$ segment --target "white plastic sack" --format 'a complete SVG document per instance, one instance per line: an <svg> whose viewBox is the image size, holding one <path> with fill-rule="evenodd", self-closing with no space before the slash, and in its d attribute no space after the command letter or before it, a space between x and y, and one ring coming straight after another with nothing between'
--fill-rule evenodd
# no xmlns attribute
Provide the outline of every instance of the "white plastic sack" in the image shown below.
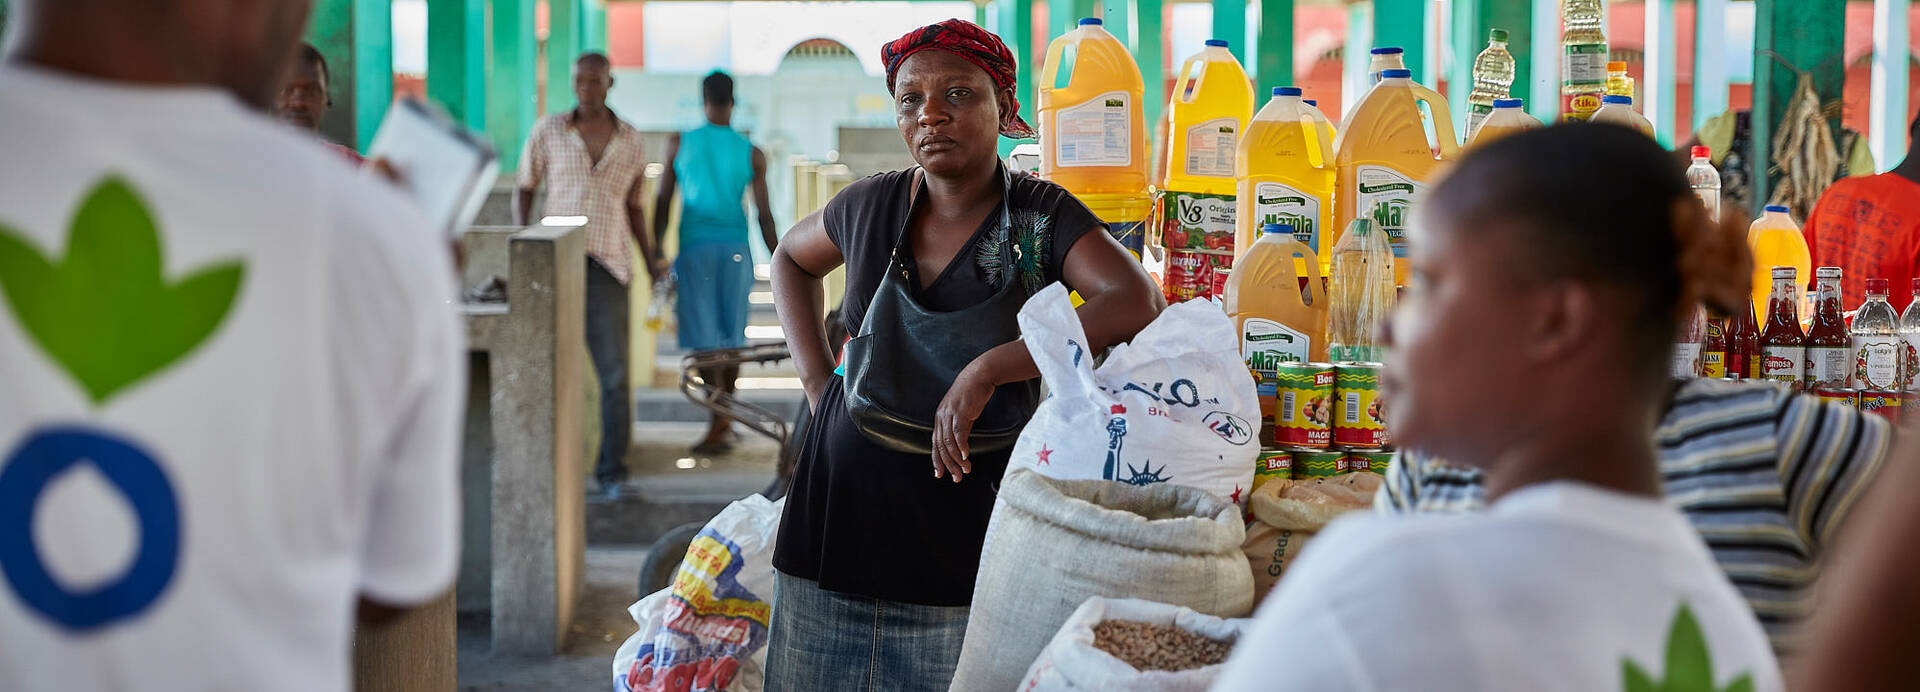
<svg viewBox="0 0 1920 692"><path fill-rule="evenodd" d="M762 686L772 604L774 574L771 559L784 501L772 503L759 494L730 504L703 528L692 542L670 588L648 595L628 608L640 629L617 650L612 667L615 692L758 692Z"/></svg>
<svg viewBox="0 0 1920 692"><path fill-rule="evenodd" d="M1246 619L1223 619L1198 613L1188 608L1137 599L1110 599L1095 597L1089 599L1072 614L1029 670L1019 689L1023 692L1111 691L1116 692L1204 692L1223 668L1225 663L1184 671L1141 671L1094 646L1094 626L1105 620L1125 620L1172 626L1212 639L1235 642L1250 621Z"/></svg>
<svg viewBox="0 0 1920 692"><path fill-rule="evenodd" d="M1127 344L1117 345L1101 367L1094 369L1084 330L1062 284L1042 290L1026 303L1018 317L1024 339L1051 393L1038 409L1015 446L1010 463L1056 478L1114 480L1142 486L1163 482L1200 488L1245 507L1259 449L1259 410L1255 384L1241 356L1233 323L1214 302L1193 301L1171 306Z"/></svg>

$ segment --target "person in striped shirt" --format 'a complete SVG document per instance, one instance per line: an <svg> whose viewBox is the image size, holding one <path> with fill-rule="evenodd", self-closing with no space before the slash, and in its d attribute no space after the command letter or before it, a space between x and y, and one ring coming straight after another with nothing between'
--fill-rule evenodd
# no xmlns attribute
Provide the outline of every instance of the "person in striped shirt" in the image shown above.
<svg viewBox="0 0 1920 692"><path fill-rule="evenodd" d="M1777 653L1784 656L1796 649L1798 626L1809 616L1820 561L1834 534L1878 470L1889 450L1890 428L1885 419L1840 404L1796 394L1774 383L1698 379L1675 382L1654 438L1667 502L1684 513L1706 542L1714 558L1757 615ZM1484 508L1484 478L1480 471L1403 451L1389 464L1384 485L1375 497L1375 511L1386 514L1471 512Z"/></svg>

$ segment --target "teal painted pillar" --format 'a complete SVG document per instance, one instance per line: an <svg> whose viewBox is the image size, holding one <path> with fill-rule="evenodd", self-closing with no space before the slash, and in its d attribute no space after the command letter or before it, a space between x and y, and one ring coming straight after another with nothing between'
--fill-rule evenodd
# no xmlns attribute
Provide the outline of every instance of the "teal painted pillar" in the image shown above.
<svg viewBox="0 0 1920 692"><path fill-rule="evenodd" d="M1772 166L1770 144L1797 84L1797 73L1780 63L1781 58L1798 70L1811 70L1814 87L1823 104L1840 100L1844 84L1843 58L1846 0L1759 0L1756 4L1755 52L1751 150L1755 184L1751 213L1758 214L1773 192L1777 175L1760 175ZM1837 119L1829 119L1829 127L1838 127Z"/></svg>
<svg viewBox="0 0 1920 692"><path fill-rule="evenodd" d="M1128 45L1131 51L1132 39L1133 10L1131 0L1100 0L1097 16L1103 20L1103 28L1122 42Z"/></svg>
<svg viewBox="0 0 1920 692"><path fill-rule="evenodd" d="M1252 31L1253 72L1256 85L1256 110L1268 100L1274 87L1295 85L1293 59L1295 4L1294 0L1259 0L1257 22Z"/></svg>
<svg viewBox="0 0 1920 692"><path fill-rule="evenodd" d="M487 130L502 158L503 172L516 166L523 142L536 116L536 79L535 0L488 0L490 9L492 56L487 83Z"/></svg>
<svg viewBox="0 0 1920 692"><path fill-rule="evenodd" d="M1528 113L1545 123L1554 123L1558 119L1560 95L1560 60L1562 56L1560 10L1558 0L1531 0L1532 19L1531 40L1534 47L1530 62L1530 84L1525 87L1517 80L1514 93L1526 94Z"/></svg>
<svg viewBox="0 0 1920 692"><path fill-rule="evenodd" d="M1356 3L1347 6L1348 24L1347 40L1343 48L1341 118L1349 117L1354 106L1371 87L1371 80L1368 74L1370 50L1374 45L1374 15L1368 3Z"/></svg>
<svg viewBox="0 0 1920 692"><path fill-rule="evenodd" d="M1132 14L1129 23L1129 33L1122 37L1128 44L1143 78L1143 107L1144 123L1148 133L1148 151L1152 152L1165 143L1155 141L1158 123L1166 104L1166 46L1163 42L1163 30L1165 19L1165 6L1163 0L1131 0Z"/></svg>
<svg viewBox="0 0 1920 692"><path fill-rule="evenodd" d="M1247 39L1248 34L1247 3L1243 0L1212 0L1212 38L1229 41L1229 50L1244 67L1248 62Z"/></svg>
<svg viewBox="0 0 1920 692"><path fill-rule="evenodd" d="M974 11L973 22L977 25L984 27L989 26L989 8L987 2L976 2L974 6Z"/></svg>
<svg viewBox="0 0 1920 692"><path fill-rule="evenodd" d="M546 45L547 67L547 91L546 112L550 113L566 111L574 107L575 103L572 86L572 68L575 60L581 52L579 19L581 0L548 0L549 14L549 31Z"/></svg>
<svg viewBox="0 0 1920 692"><path fill-rule="evenodd" d="M1061 36L1076 29L1080 18L1101 16L1096 0L1048 0L1048 12L1050 29L1048 40Z"/></svg>
<svg viewBox="0 0 1920 692"><path fill-rule="evenodd" d="M1695 0L1696 12L1692 126L1695 132L1710 118L1728 110L1728 70L1726 58L1726 0Z"/></svg>
<svg viewBox="0 0 1920 692"><path fill-rule="evenodd" d="M484 130L486 121L486 4L484 0L428 0L428 40L427 91L429 98L447 110L454 119L475 130Z"/></svg>
<svg viewBox="0 0 1920 692"><path fill-rule="evenodd" d="M306 38L326 57L329 69L329 96L333 104L322 121L322 133L333 140L363 151L370 143L391 101L393 92L391 7L388 0L321 0L315 3Z"/></svg>
<svg viewBox="0 0 1920 692"><path fill-rule="evenodd" d="M1448 71L1448 97L1456 127L1462 136L1466 136L1468 98L1472 90L1474 59L1488 46L1490 30L1498 28L1508 32L1508 49L1515 62L1515 73L1509 96L1531 99L1534 42L1533 31L1533 9L1531 5L1497 0L1455 0L1451 6L1449 42L1454 58Z"/></svg>
<svg viewBox="0 0 1920 692"><path fill-rule="evenodd" d="M581 6L580 21L581 30L580 51L607 52L606 13L605 0L584 0Z"/></svg>
<svg viewBox="0 0 1920 692"><path fill-rule="evenodd" d="M1877 167L1882 171L1891 169L1906 156L1909 133L1907 117L1909 105L1908 74L1910 44L1908 0L1875 0L1873 35L1874 50L1870 76L1870 108L1869 145Z"/></svg>
<svg viewBox="0 0 1920 692"><path fill-rule="evenodd" d="M1426 19L1429 2L1425 0L1374 0L1372 16L1372 44L1347 53L1365 60L1369 58L1368 52L1372 47L1398 46L1405 50L1404 59L1416 82L1427 85L1434 85L1427 61Z"/></svg>
<svg viewBox="0 0 1920 692"><path fill-rule="evenodd" d="M1029 123L1038 126L1034 111L1037 101L1038 87L1035 79L1039 66L1035 64L1035 40L1033 22L1033 0L992 0L988 28L1002 39L1016 57L1015 68L1021 116ZM1015 144L1014 140L999 138L1000 155L1008 155Z"/></svg>
<svg viewBox="0 0 1920 692"><path fill-rule="evenodd" d="M1640 105L1644 116L1653 124L1657 140L1664 146L1672 146L1675 132L1677 47L1675 21L1674 0L1645 0L1644 60L1643 75L1640 84Z"/></svg>

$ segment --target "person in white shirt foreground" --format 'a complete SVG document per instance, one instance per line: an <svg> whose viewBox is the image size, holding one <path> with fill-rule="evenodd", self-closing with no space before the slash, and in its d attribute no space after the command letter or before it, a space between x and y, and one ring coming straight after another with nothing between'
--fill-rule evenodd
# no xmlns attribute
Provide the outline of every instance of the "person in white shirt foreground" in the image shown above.
<svg viewBox="0 0 1920 692"><path fill-rule="evenodd" d="M1411 226L1411 284L1381 332L1390 349L1382 386L1397 443L1483 470L1489 510L1461 517L1350 515L1319 534L1260 609L1215 687L1221 690L1536 690L1770 692L1783 689L1779 669L1761 627L1684 516L1663 502L1652 436L1668 383L1674 324L1702 298L1717 303L1736 293L1734 273L1689 271L1717 236L1678 168L1654 142L1630 129L1568 124L1503 139L1467 155L1424 199Z"/></svg>
<svg viewBox="0 0 1920 692"><path fill-rule="evenodd" d="M446 240L398 190L266 113L312 9L299 0L14 0L0 75L0 479L0 691L348 690L353 627L444 595L458 567L458 458L466 363Z"/></svg>

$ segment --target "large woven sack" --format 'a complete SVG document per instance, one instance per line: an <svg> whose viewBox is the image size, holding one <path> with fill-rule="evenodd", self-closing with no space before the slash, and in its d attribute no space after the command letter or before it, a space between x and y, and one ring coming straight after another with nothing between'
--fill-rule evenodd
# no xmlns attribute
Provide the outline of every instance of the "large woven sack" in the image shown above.
<svg viewBox="0 0 1920 692"><path fill-rule="evenodd" d="M1168 484L1139 487L1113 481L1052 479L1025 469L1010 469L996 501L976 583L967 631L952 690L1014 690L1043 648L1073 612L1090 597L1131 598L1182 606L1216 617L1237 618L1250 614L1252 606L1251 572L1241 547L1246 531L1237 504L1200 489Z"/></svg>
<svg viewBox="0 0 1920 692"><path fill-rule="evenodd" d="M1106 599L1090 598L1074 612L1030 668L1018 689L1024 692L1204 692L1225 667L1225 662L1184 671L1140 670L1095 646L1095 626L1106 620L1123 620L1175 627L1214 640L1236 642L1250 620L1215 618L1186 608L1132 599Z"/></svg>
<svg viewBox="0 0 1920 692"><path fill-rule="evenodd" d="M1249 506L1253 519L1247 526L1243 550L1250 563L1254 588L1254 602L1256 607L1280 580L1309 540L1335 518L1347 512L1367 509L1365 504L1321 502L1286 497L1287 491L1308 481L1278 479L1265 483L1252 494ZM1339 477L1343 485L1373 485L1367 491L1377 490L1378 474L1362 473Z"/></svg>

